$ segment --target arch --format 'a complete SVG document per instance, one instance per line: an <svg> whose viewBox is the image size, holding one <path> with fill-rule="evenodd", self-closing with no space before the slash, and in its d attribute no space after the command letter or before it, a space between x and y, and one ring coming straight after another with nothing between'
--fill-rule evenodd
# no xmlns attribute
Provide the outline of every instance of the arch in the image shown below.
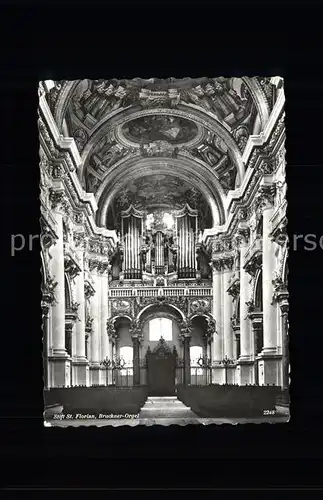
<svg viewBox="0 0 323 500"><path fill-rule="evenodd" d="M222 225L225 221L225 212L223 203L224 195L223 189L212 171L212 182L207 182L204 173L197 170L195 163L187 159L173 159L167 163L161 158L145 158L139 159L136 157L129 160L116 167L112 167L107 173L96 195L98 207L97 214L97 226L105 227L108 209L115 195L122 187L126 181L134 180L143 176L151 174L155 171L159 174L174 175L175 171L177 177L186 181L199 190L204 196L210 207L213 220L213 225Z"/></svg>
<svg viewBox="0 0 323 500"><path fill-rule="evenodd" d="M166 316L156 316L150 319L147 318L148 323L149 327L148 333L149 335L149 341L157 341L162 337L167 342L172 341L173 339L172 329L173 321L173 317L172 319ZM158 328L158 334L153 336L155 337L153 339L152 337L152 333L156 333L151 331L152 323L154 323L155 328ZM163 329L160 325L163 321L167 323L167 328L165 328L165 332Z"/></svg>
<svg viewBox="0 0 323 500"><path fill-rule="evenodd" d="M175 305L168 303L162 305L165 306L163 307L176 310L177 314L177 315L173 311L173 315L175 314L175 318L179 319L178 316L179 314L180 316L180 317L184 322L186 319L184 313L178 308ZM148 310L156 307L156 305L159 309L160 305L160 304L153 303L146 306L139 312L136 319L137 319L137 321L142 317L145 312L145 314L150 311Z"/></svg>
<svg viewBox="0 0 323 500"><path fill-rule="evenodd" d="M41 273L41 286L42 290L46 285L47 281L47 274L45 262L45 258L43 252L43 251L40 252L41 258L41 265L40 269Z"/></svg>
<svg viewBox="0 0 323 500"><path fill-rule="evenodd" d="M70 282L66 273L64 275L64 282L65 300L65 308L68 309L71 307L72 299L71 286Z"/></svg>
<svg viewBox="0 0 323 500"><path fill-rule="evenodd" d="M256 275L254 293L254 300L255 310L259 312L263 310L263 297L262 274L262 270L260 269Z"/></svg>
<svg viewBox="0 0 323 500"><path fill-rule="evenodd" d="M261 130L263 130L269 118L269 109L268 104L264 96L263 92L257 79L253 77L242 77L242 79L248 88L253 99L260 119L261 125Z"/></svg>
<svg viewBox="0 0 323 500"><path fill-rule="evenodd" d="M282 275L282 279L283 283L287 286L288 280L288 247L286 246L284 250L283 258Z"/></svg>
<svg viewBox="0 0 323 500"><path fill-rule="evenodd" d="M131 322L132 322L132 318L130 316L123 314L118 314L120 315L113 316L111 319L111 320L115 326L116 321L124 319L126 319Z"/></svg>
<svg viewBox="0 0 323 500"><path fill-rule="evenodd" d="M86 166L89 156L93 149L103 138L112 127L118 127L123 125L129 118L133 119L144 116L153 115L165 115L183 118L193 121L207 130L215 134L224 141L228 148L233 164L235 165L241 181L243 180L245 169L241 154L237 144L231 134L210 112L191 104L179 105L178 108L161 108L143 109L138 106L129 107L121 110L113 115L108 115L104 118L95 126L89 139L82 153L82 160L80 172L80 177L83 172L83 166Z"/></svg>
<svg viewBox="0 0 323 500"><path fill-rule="evenodd" d="M240 322L240 293L237 298L236 305L236 312L235 310L236 317L238 322Z"/></svg>
<svg viewBox="0 0 323 500"><path fill-rule="evenodd" d="M190 321L191 321L196 318L198 317L202 317L205 318L206 321L211 318L211 319L215 320L215 319L212 314L202 313L197 313L190 316Z"/></svg>
<svg viewBox="0 0 323 500"><path fill-rule="evenodd" d="M263 235L263 215L261 214L258 223L257 221L256 230L256 235L262 237Z"/></svg>

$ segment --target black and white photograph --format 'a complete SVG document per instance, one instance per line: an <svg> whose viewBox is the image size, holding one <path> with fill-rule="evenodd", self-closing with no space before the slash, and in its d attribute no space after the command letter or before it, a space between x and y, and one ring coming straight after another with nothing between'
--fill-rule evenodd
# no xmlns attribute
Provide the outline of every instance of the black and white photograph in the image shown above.
<svg viewBox="0 0 323 500"><path fill-rule="evenodd" d="M288 275L287 197L285 146L285 104L284 81L280 76L218 76L199 77L40 81L39 87L38 127L39 131L41 238L41 298L43 343L44 425L49 427L277 423L289 422L289 392L290 376L288 312L289 308Z"/></svg>

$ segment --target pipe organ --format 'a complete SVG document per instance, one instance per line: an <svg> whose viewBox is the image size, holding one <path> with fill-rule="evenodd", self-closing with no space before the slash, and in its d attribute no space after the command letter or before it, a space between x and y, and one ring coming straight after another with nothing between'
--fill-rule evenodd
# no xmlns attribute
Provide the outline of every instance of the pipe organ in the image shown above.
<svg viewBox="0 0 323 500"><path fill-rule="evenodd" d="M195 278L196 274L196 252L195 247L198 230L198 215L197 211L193 210L187 205L184 209L176 214L176 230L179 249L178 278Z"/></svg>
<svg viewBox="0 0 323 500"><path fill-rule="evenodd" d="M123 267L124 279L134 280L137 279L141 279L141 272L140 245L142 237L143 223L143 219L144 213L137 211L132 205L128 210L121 213L121 228L123 243Z"/></svg>
<svg viewBox="0 0 323 500"><path fill-rule="evenodd" d="M125 280L131 280L142 279L144 273L147 278L155 276L175 276L180 279L195 278L197 270L196 259L196 241L198 230L198 213L187 205L181 210L172 212L173 216L166 224L163 212L156 211L148 217L144 211L139 211L131 205L128 210L121 212L121 234L123 245L122 272Z"/></svg>

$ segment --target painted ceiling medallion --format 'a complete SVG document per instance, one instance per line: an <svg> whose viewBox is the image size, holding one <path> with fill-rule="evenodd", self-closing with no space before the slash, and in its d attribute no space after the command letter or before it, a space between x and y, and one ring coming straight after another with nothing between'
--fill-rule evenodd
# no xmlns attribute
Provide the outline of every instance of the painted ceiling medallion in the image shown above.
<svg viewBox="0 0 323 500"><path fill-rule="evenodd" d="M195 123L185 119L166 115L147 115L128 122L122 127L122 132L127 139L137 144L144 143L150 143L156 141L167 141L172 144L183 144L190 141L195 138L198 132L198 129Z"/></svg>

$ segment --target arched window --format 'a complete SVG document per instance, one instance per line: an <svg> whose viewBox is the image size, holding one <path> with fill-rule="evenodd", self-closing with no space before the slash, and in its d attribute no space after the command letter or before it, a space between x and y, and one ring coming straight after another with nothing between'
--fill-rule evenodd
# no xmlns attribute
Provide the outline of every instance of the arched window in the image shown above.
<svg viewBox="0 0 323 500"><path fill-rule="evenodd" d="M133 368L133 347L128 346L124 346L120 348L120 358L122 362L123 368L120 373L121 375L126 376L131 376L133 375L133 371L132 366Z"/></svg>
<svg viewBox="0 0 323 500"><path fill-rule="evenodd" d="M261 311L263 310L263 306L262 285L262 271L260 271L258 277L256 285L255 298L255 307L257 311Z"/></svg>
<svg viewBox="0 0 323 500"><path fill-rule="evenodd" d="M159 341L162 336L165 341L172 341L172 320L167 318L155 318L149 321L149 341Z"/></svg>
<svg viewBox="0 0 323 500"><path fill-rule="evenodd" d="M261 215L256 228L256 233L257 237L262 237L263 233L263 216Z"/></svg>
<svg viewBox="0 0 323 500"><path fill-rule="evenodd" d="M203 348L200 346L191 346L190 349L190 356L191 376L203 375L203 370L201 366L199 365L199 361L203 356Z"/></svg>
<svg viewBox="0 0 323 500"><path fill-rule="evenodd" d="M68 281L66 275L64 277L65 298L65 307L66 309L70 308L70 302L71 304L70 295L70 289Z"/></svg>

